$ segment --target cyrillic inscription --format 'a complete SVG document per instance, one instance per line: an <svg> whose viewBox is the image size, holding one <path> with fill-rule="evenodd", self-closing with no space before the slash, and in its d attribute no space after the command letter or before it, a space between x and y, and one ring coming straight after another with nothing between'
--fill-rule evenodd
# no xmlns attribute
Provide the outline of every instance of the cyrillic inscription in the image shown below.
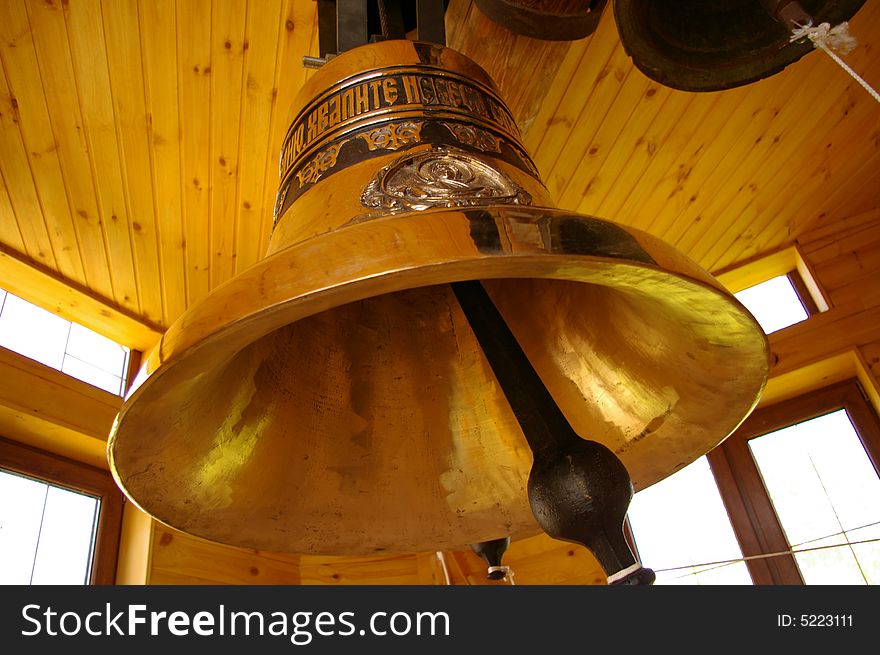
<svg viewBox="0 0 880 655"><path fill-rule="evenodd" d="M424 108L446 110L453 114L463 114L486 122L518 141L519 135L513 119L506 107L490 92L465 80L434 72L400 70L383 76L345 84L303 111L291 125L282 147L279 168L283 180L302 156L306 156L310 148L345 124L366 117L375 111L387 119L389 107L395 112Z"/></svg>

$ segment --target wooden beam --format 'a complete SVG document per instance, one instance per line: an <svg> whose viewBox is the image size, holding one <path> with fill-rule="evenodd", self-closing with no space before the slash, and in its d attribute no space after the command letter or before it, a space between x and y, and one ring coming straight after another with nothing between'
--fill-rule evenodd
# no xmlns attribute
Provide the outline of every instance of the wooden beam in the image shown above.
<svg viewBox="0 0 880 655"><path fill-rule="evenodd" d="M877 339L877 327L880 323L880 305L859 311L853 311L842 307L838 307L814 316L806 321L791 326L770 335L771 355L771 369L770 376L774 377L832 357L846 351L869 344Z"/></svg>
<svg viewBox="0 0 880 655"><path fill-rule="evenodd" d="M149 516L141 511L130 502L126 502L124 507L115 584L120 585L139 585L150 584L150 570L154 522Z"/></svg>
<svg viewBox="0 0 880 655"><path fill-rule="evenodd" d="M847 350L806 364L797 368L777 373L770 378L762 395L759 407L768 406L858 376L855 350Z"/></svg>
<svg viewBox="0 0 880 655"><path fill-rule="evenodd" d="M739 263L735 266L715 273L715 277L733 294L777 276L784 275L796 269L798 256L794 247L788 247L778 251L763 255L744 263Z"/></svg>
<svg viewBox="0 0 880 655"><path fill-rule="evenodd" d="M734 266L715 272L715 276L730 292L735 293L782 275L786 275L796 270L804 284L809 297L821 312L829 310L829 303L823 290L816 280L816 276L811 263L804 256L798 245L793 245L777 251L755 257L743 262L739 262Z"/></svg>
<svg viewBox="0 0 880 655"><path fill-rule="evenodd" d="M0 244L0 287L32 303L55 313L66 319L80 324L125 346L142 351L150 350L162 336L163 328L134 316L77 284L61 277Z"/></svg>
<svg viewBox="0 0 880 655"><path fill-rule="evenodd" d="M106 456L106 440L122 402L121 398L4 348L0 348L0 435L73 459L104 469L108 468Z"/></svg>

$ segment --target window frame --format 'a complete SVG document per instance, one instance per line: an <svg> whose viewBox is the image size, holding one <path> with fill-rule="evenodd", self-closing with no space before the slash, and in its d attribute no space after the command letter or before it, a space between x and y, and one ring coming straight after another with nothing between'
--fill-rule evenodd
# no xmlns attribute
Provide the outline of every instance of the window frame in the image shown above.
<svg viewBox="0 0 880 655"><path fill-rule="evenodd" d="M99 498L100 506L89 585L109 585L115 582L124 504L124 498L110 474L100 469L16 442L0 437L0 469L42 481L50 484L90 495Z"/></svg>
<svg viewBox="0 0 880 655"><path fill-rule="evenodd" d="M821 312L821 311L815 299L809 289L802 275L796 268L785 274L791 283L800 302L807 314L807 319Z"/></svg>
<svg viewBox="0 0 880 655"><path fill-rule="evenodd" d="M709 462L754 583L758 585L778 584L803 585L803 580L782 527L748 444L749 440L841 409L845 410L876 472L880 477L880 419L864 395L858 382L853 379L832 385L759 409L752 413L730 437L708 454ZM786 553L778 556L762 557L772 553Z"/></svg>
<svg viewBox="0 0 880 655"><path fill-rule="evenodd" d="M768 336L805 322L822 311L818 305L803 276L797 268L793 268L785 272L771 275L759 281L755 282L733 292L734 296L776 279L783 277L787 279L794 294L794 298L800 305L806 315L804 318L775 329L770 332L765 332ZM743 304L746 308L752 311L744 302Z"/></svg>
<svg viewBox="0 0 880 655"><path fill-rule="evenodd" d="M766 281L774 277L785 275L789 277L810 316L828 311L831 306L830 300L817 282L816 277L809 262L803 255L799 246L795 244L782 250L762 256L745 263L740 263L730 268L714 272L714 276L733 294Z"/></svg>

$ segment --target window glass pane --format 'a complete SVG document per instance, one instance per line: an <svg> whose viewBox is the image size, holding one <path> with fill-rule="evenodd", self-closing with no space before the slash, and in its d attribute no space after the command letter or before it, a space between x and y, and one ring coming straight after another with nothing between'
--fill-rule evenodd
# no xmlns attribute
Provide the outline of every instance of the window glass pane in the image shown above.
<svg viewBox="0 0 880 655"><path fill-rule="evenodd" d="M880 543L852 544L880 536L880 481L845 411L841 410L750 440L749 445L788 540L794 550L810 550L794 554L804 580L809 584L880 584Z"/></svg>
<svg viewBox="0 0 880 655"><path fill-rule="evenodd" d="M11 294L7 294L0 317L0 345L25 356L57 369L61 367L70 326L69 322L54 314L33 305Z"/></svg>
<svg viewBox="0 0 880 655"><path fill-rule="evenodd" d="M50 485L39 543L36 555L32 584L88 584L98 505L98 499L56 487Z"/></svg>
<svg viewBox="0 0 880 655"><path fill-rule="evenodd" d="M629 516L634 536L643 564L657 573L657 584L753 584L746 565L741 561L727 563L731 560L741 560L742 555L731 526L707 459L703 457L677 473L635 494L629 510Z"/></svg>
<svg viewBox="0 0 880 655"><path fill-rule="evenodd" d="M61 370L65 373L99 388L103 389L114 394L120 394L121 388L121 379L118 375L114 375L96 367L73 356L67 355L64 360Z"/></svg>
<svg viewBox="0 0 880 655"><path fill-rule="evenodd" d="M89 578L100 502L96 498L0 470L0 554L0 584L86 584Z"/></svg>
<svg viewBox="0 0 880 655"><path fill-rule="evenodd" d="M122 381L125 377L129 349L104 337L81 325L73 323L27 302L0 289L0 345L95 386L116 394L122 394Z"/></svg>
<svg viewBox="0 0 880 655"><path fill-rule="evenodd" d="M782 275L734 294L753 315L767 334L807 319L808 315L787 275Z"/></svg>
<svg viewBox="0 0 880 655"><path fill-rule="evenodd" d="M96 333L83 326L73 323L71 327L70 335L67 346L67 353L82 361L87 362L95 367L118 377L123 375L124 371L127 349L111 340Z"/></svg>
<svg viewBox="0 0 880 655"><path fill-rule="evenodd" d="M46 484L27 478L0 471L0 554L0 584L29 584L39 536L42 511L48 488Z"/></svg>

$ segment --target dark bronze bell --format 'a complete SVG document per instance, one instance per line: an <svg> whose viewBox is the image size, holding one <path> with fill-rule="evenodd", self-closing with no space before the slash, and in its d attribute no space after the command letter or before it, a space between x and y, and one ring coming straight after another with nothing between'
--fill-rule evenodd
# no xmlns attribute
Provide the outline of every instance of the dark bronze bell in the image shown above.
<svg viewBox="0 0 880 655"><path fill-rule="evenodd" d="M593 33L597 27L607 0L474 0L477 7L488 17L512 32L536 39L561 41L582 39Z"/></svg>
<svg viewBox="0 0 880 655"><path fill-rule="evenodd" d="M833 26L850 19L864 5L864 0L727 0L720 1L690 0L613 0L613 9L622 44L637 68L650 78L666 86L688 91L717 91L751 83L779 72L814 49L807 38L790 44L793 26L808 24L816 26L826 21Z"/></svg>
<svg viewBox="0 0 880 655"><path fill-rule="evenodd" d="M268 256L214 291L175 322L145 362L147 377L126 399L109 440L110 465L120 486L140 508L170 526L214 541L265 550L335 555L453 549L498 539L529 537L560 521L542 514L568 486L591 494L599 482L581 485L582 469L551 489L534 470L593 459L611 471L625 467L624 478L614 478L624 498L680 469L721 442L754 407L767 378L768 340L752 316L711 276L665 243L645 233L555 207L520 139L515 123L486 73L465 56L439 45L392 39L355 48L328 60L302 88L280 158L281 180ZM499 331L477 336L479 317L462 308L469 289L489 297L476 308L495 307L508 330L532 373L507 375L486 348ZM558 425L545 440L524 427ZM576 520L590 509L587 495L575 509Z"/></svg>

